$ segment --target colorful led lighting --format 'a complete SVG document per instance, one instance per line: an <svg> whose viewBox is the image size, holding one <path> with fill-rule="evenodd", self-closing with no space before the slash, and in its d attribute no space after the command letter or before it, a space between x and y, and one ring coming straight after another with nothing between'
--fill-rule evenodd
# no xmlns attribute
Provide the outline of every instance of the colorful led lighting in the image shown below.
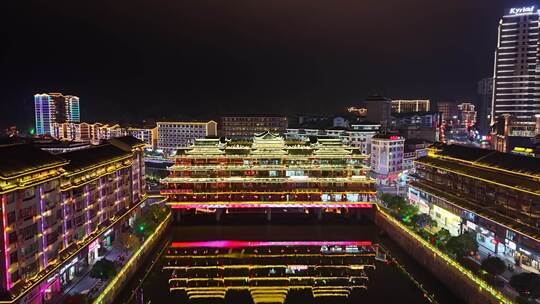
<svg viewBox="0 0 540 304"><path fill-rule="evenodd" d="M6 289L9 290L11 289L11 280L9 270L8 249L8 240L6 230L7 223L6 210L6 195L2 195L2 213L3 227L4 253L5 263L6 285Z"/></svg>
<svg viewBox="0 0 540 304"><path fill-rule="evenodd" d="M41 244L42 246L41 251L43 256L42 257L43 268L41 269L45 269L47 266L46 247L46 238L44 224L44 217L43 215L44 211L43 190L43 186L39 186L39 197L40 215L41 213L40 220L40 225L41 239L42 237Z"/></svg>
<svg viewBox="0 0 540 304"><path fill-rule="evenodd" d="M250 203L229 203L225 202L221 203L211 202L213 203L194 203L196 204L190 203L185 204L183 203L167 203L171 208L176 209L201 209L218 208L222 209L235 208L302 208L373 208L373 203L335 203L331 204L323 203L325 204L313 203L260 203L256 202Z"/></svg>
<svg viewBox="0 0 540 304"><path fill-rule="evenodd" d="M86 232L87 236L89 236L91 231L90 226L91 222L90 221L90 213L89 208L90 196L88 183L85 187L85 193L86 199L85 197L86 207Z"/></svg>
<svg viewBox="0 0 540 304"><path fill-rule="evenodd" d="M228 240L219 240L217 241L208 241L186 242L172 242L170 247L177 248L190 248L199 247L222 248L230 248L253 247L285 246L372 246L372 241L250 241Z"/></svg>

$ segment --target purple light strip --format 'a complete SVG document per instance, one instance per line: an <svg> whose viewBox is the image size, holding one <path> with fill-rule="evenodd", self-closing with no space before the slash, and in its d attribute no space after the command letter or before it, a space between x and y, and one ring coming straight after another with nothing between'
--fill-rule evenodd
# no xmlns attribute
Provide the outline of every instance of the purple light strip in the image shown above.
<svg viewBox="0 0 540 304"><path fill-rule="evenodd" d="M86 221L87 219L86 230L87 236L91 235L90 234L90 217L89 204L90 196L89 192L89 188L88 183L85 187L86 203Z"/></svg>
<svg viewBox="0 0 540 304"><path fill-rule="evenodd" d="M135 181L134 176L134 169L132 164L131 169L131 173L130 171L131 177L131 183L132 183L131 187L132 191L131 190L132 194L131 192L132 199L131 204L134 204L135 200L134 192L133 190Z"/></svg>
<svg viewBox="0 0 540 304"><path fill-rule="evenodd" d="M115 206L116 204L116 208L118 212L119 210L119 205L120 200L119 195L120 190L119 187L119 171L116 171L116 196L117 200Z"/></svg>
<svg viewBox="0 0 540 304"><path fill-rule="evenodd" d="M63 234L64 248L66 248L68 247L67 234L67 214L66 210L67 198L67 194L65 193L62 194L63 200L62 206L63 214Z"/></svg>
<svg viewBox="0 0 540 304"><path fill-rule="evenodd" d="M102 178L99 178L98 187L99 185L99 204L100 212L99 221L100 223L103 222L103 199Z"/></svg>
<svg viewBox="0 0 540 304"><path fill-rule="evenodd" d="M43 190L43 186L40 186L39 189L40 212L41 217L40 218L40 226L42 238L42 251L43 257L42 256L43 268L44 270L47 266L47 259L45 250L46 248L46 242L45 238L46 238L45 234L44 223L44 211Z"/></svg>
<svg viewBox="0 0 540 304"><path fill-rule="evenodd" d="M141 167L141 163L140 154L137 154L138 176L138 197L140 201L141 196L141 192L142 176L141 171L142 173Z"/></svg>
<svg viewBox="0 0 540 304"><path fill-rule="evenodd" d="M4 252L5 263L6 285L6 289L9 291L11 288L11 280L9 270L8 249L8 241L6 229L7 225L6 206L6 195L5 193L2 197L2 210L3 230Z"/></svg>

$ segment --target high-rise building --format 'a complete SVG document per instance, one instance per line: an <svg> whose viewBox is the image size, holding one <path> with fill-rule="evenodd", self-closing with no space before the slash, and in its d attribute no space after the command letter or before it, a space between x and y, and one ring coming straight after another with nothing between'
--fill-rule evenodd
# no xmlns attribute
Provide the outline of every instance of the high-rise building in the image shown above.
<svg viewBox="0 0 540 304"><path fill-rule="evenodd" d="M462 127L468 129L475 125L476 123L477 111L476 113L475 107L476 106L471 103L466 103L466 102L458 104L458 109L460 125Z"/></svg>
<svg viewBox="0 0 540 304"><path fill-rule="evenodd" d="M440 140L442 136L441 135L442 116L440 112L430 111L426 112L410 112L392 113L392 120L391 124L392 130L396 130L407 139L423 139L431 142L435 142Z"/></svg>
<svg viewBox="0 0 540 304"><path fill-rule="evenodd" d="M430 100L392 100L392 113L416 112L425 112L430 111Z"/></svg>
<svg viewBox="0 0 540 304"><path fill-rule="evenodd" d="M513 117L512 122L519 125L519 128L512 128L524 136L534 137L535 114L540 114L540 72L538 47L539 43L539 12L535 6L530 7L512 8L508 10L500 20L498 31L498 42L495 54L492 108L491 122L495 123L501 116L507 114Z"/></svg>
<svg viewBox="0 0 540 304"><path fill-rule="evenodd" d="M391 100L380 95L375 94L368 97L358 105L358 108L365 109L365 118L371 122L380 123L383 129L389 128L391 122L391 118L392 102Z"/></svg>
<svg viewBox="0 0 540 304"><path fill-rule="evenodd" d="M55 155L27 144L0 145L0 158L11 160L7 162L0 162L0 223L3 232L0 236L2 262L0 266L0 302L5 303L48 303L59 296L65 288L98 259L98 248L108 246L128 222L134 220L146 198L145 189L143 143L132 137L122 137L98 146Z"/></svg>
<svg viewBox="0 0 540 304"><path fill-rule="evenodd" d="M444 120L447 124L451 124L453 121L458 119L458 112L457 103L455 102L437 102L437 111L441 113L442 117L443 122Z"/></svg>
<svg viewBox="0 0 540 304"><path fill-rule="evenodd" d="M60 93L49 93L47 94L38 94L34 95L35 112L36 134L39 135L52 135L55 122L56 123L63 123L80 122L80 116L79 99L77 96L67 95L63 95Z"/></svg>
<svg viewBox="0 0 540 304"><path fill-rule="evenodd" d="M288 126L288 117L272 115L274 116L256 115L252 115L250 116L227 116L221 118L220 131L220 135L229 138L243 138L247 139L251 138L255 135L267 131L280 134L285 132Z"/></svg>
<svg viewBox="0 0 540 304"><path fill-rule="evenodd" d="M166 152L171 152L179 148L184 148L190 145L198 138L213 137L217 136L217 123L212 120L204 122L157 122L157 148L165 151Z"/></svg>
<svg viewBox="0 0 540 304"><path fill-rule="evenodd" d="M482 78L478 83L477 91L478 93L478 100L476 108L477 112L477 123L478 129L481 135L486 135L490 133L491 115L491 106L493 95L493 77Z"/></svg>

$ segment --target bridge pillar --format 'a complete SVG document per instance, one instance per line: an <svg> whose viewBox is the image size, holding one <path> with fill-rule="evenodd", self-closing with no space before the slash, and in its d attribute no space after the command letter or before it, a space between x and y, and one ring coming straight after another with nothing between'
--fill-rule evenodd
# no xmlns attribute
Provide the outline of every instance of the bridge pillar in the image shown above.
<svg viewBox="0 0 540 304"><path fill-rule="evenodd" d="M360 209L359 208L355 208L355 218L356 222L360 222L362 219L362 214Z"/></svg>
<svg viewBox="0 0 540 304"><path fill-rule="evenodd" d="M323 211L320 207L318 210L317 208L317 220L320 221L322 220L323 215Z"/></svg>
<svg viewBox="0 0 540 304"><path fill-rule="evenodd" d="M221 220L222 215L223 211L223 209L219 208L215 210L217 211L215 213L216 221L216 222L220 222Z"/></svg>
<svg viewBox="0 0 540 304"><path fill-rule="evenodd" d="M268 208L266 211L266 218L269 223L271 220L272 215L271 214L271 208Z"/></svg>
<svg viewBox="0 0 540 304"><path fill-rule="evenodd" d="M181 222L181 209L176 209L178 210L173 210L174 220L174 222L178 224L179 223Z"/></svg>

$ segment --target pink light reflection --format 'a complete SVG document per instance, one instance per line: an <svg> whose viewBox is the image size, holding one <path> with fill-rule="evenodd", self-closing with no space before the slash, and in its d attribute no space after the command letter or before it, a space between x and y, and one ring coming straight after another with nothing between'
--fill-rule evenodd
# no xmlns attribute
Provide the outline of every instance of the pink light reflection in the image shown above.
<svg viewBox="0 0 540 304"><path fill-rule="evenodd" d="M308 204L304 205L270 204L248 204L250 203L242 204L203 204L199 203L193 204L182 204L174 203L169 206L174 209L194 209L217 208L223 209L228 208L292 208L369 208L373 208L373 204L369 203L353 204L326 204L314 205Z"/></svg>
<svg viewBox="0 0 540 304"><path fill-rule="evenodd" d="M252 247L286 246L357 246L372 246L372 241L249 241L227 240L217 240L215 241L180 242L172 242L170 247L177 248L191 248L198 247L221 248L229 248Z"/></svg>

